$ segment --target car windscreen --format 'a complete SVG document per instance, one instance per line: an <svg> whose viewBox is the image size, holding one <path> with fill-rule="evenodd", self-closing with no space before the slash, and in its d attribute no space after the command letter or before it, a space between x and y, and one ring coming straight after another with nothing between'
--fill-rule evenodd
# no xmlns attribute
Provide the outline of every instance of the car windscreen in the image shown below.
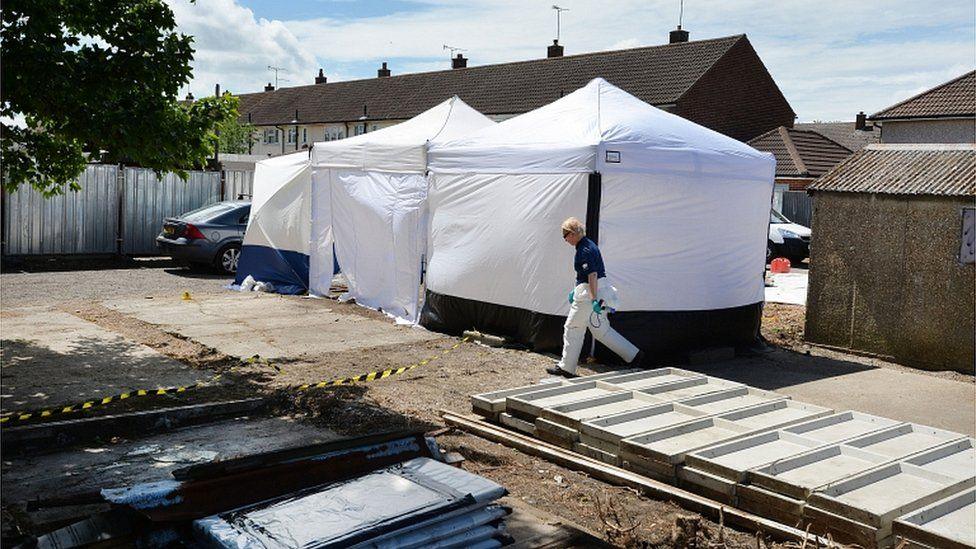
<svg viewBox="0 0 976 549"><path fill-rule="evenodd" d="M770 223L775 224L780 224L793 223L780 213L775 210L771 210Z"/></svg>
<svg viewBox="0 0 976 549"><path fill-rule="evenodd" d="M236 204L228 203L216 203L191 211L179 217L187 222L206 222L237 208Z"/></svg>

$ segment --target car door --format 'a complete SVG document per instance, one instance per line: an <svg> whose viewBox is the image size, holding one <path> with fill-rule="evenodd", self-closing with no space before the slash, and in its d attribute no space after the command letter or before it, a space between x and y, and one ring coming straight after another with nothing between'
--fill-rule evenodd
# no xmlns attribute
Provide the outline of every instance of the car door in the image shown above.
<svg viewBox="0 0 976 549"><path fill-rule="evenodd" d="M237 228L239 236L243 239L244 235L246 231L250 215L251 206L249 205L241 209L239 218L237 224Z"/></svg>

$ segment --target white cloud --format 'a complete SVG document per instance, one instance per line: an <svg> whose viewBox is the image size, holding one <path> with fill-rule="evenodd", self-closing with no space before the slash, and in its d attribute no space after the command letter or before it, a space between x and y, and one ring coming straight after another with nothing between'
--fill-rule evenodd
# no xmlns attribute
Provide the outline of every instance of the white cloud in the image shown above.
<svg viewBox="0 0 976 549"><path fill-rule="evenodd" d="M283 68L279 76L290 81L281 85L312 84L318 65L314 56L281 21L256 18L251 10L238 5L235 0L199 0L193 4L185 0L170 0L180 32L194 37L195 58L193 64L193 79L188 90L198 97L212 94L215 84L219 83L223 89L239 93L262 90L265 83L274 79L274 73L266 69L269 65Z"/></svg>

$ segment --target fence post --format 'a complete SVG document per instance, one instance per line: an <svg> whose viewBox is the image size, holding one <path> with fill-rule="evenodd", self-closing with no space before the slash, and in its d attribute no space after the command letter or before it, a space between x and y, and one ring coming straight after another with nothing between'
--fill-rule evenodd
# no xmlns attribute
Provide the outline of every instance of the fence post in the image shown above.
<svg viewBox="0 0 976 549"><path fill-rule="evenodd" d="M116 241L117 255L121 257L124 253L124 243L125 195L125 174L124 165L118 163L116 176L117 204L116 235Z"/></svg>

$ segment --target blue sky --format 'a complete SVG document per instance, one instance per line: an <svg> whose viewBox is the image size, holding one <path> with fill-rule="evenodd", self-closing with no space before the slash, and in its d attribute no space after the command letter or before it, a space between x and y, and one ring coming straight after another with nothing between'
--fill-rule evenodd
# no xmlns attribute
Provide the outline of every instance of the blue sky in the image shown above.
<svg viewBox="0 0 976 549"><path fill-rule="evenodd" d="M267 65L284 67L282 86L309 84L320 66L331 81L373 77L380 62L387 61L394 74L449 68L448 53L442 49L443 43L464 48L470 66L543 57L556 31L552 0L393 0L318 0L300 1L244 0L170 0L182 31L195 36L197 51L193 81L189 88L196 95L212 93L214 82L236 92L257 91L273 77ZM746 33L801 121L822 120L852 120L857 111L874 112L972 69L976 61L976 4L971 0L945 0L935 3L912 0L780 0L685 0L684 27L694 40ZM571 11L563 13L561 41L569 54L661 44L677 22L678 0L556 0Z"/></svg>

